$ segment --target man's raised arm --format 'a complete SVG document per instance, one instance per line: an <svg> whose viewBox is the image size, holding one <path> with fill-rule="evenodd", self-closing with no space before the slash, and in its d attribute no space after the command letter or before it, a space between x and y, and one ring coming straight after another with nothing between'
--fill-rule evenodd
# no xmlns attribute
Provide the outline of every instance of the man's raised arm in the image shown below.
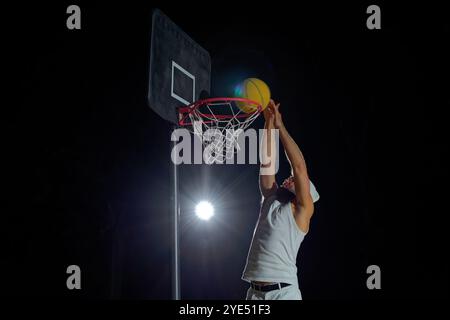
<svg viewBox="0 0 450 320"><path fill-rule="evenodd" d="M273 112L271 108L267 107L263 113L265 120L264 131L260 149L261 155L261 162L259 180L260 190L263 197L267 197L274 193L278 187L276 183L275 176L275 169L271 172L267 169L271 167L275 168L276 158L274 143L272 143L273 136L272 129L274 129L274 116Z"/></svg>
<svg viewBox="0 0 450 320"><path fill-rule="evenodd" d="M279 104L271 106L274 114L274 125L279 131L280 139L284 147L288 159L291 165L294 179L296 198L295 208L296 220L301 230L307 232L309 228L309 221L314 211L314 204L310 192L310 184L305 161L303 155L298 146L288 132L283 123L281 115L279 111Z"/></svg>

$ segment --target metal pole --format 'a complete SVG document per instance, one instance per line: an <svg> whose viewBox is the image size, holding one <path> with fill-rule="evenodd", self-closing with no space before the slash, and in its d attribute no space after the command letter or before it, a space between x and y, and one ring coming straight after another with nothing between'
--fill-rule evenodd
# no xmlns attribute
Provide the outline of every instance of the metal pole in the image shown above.
<svg viewBox="0 0 450 320"><path fill-rule="evenodd" d="M172 180L173 188L173 207L172 212L173 216L172 219L173 227L172 231L173 235L172 266L172 300L180 300L180 259L179 236L179 221L180 215L178 193L178 167L172 160L173 170L172 172L173 176ZM176 146L177 142L173 141L172 145L172 149L175 154L177 154ZM175 131L176 127L173 128Z"/></svg>

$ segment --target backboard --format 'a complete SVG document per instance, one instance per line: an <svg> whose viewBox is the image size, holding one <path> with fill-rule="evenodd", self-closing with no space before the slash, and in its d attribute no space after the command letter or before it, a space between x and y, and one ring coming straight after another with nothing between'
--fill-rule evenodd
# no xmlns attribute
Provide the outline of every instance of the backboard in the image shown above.
<svg viewBox="0 0 450 320"><path fill-rule="evenodd" d="M164 119L174 124L178 124L178 115L177 108L186 106L200 99L200 95L209 94L210 90L211 59L209 53L192 39L180 28L158 9L154 9L152 17L152 22L149 77L148 104L156 113Z"/></svg>

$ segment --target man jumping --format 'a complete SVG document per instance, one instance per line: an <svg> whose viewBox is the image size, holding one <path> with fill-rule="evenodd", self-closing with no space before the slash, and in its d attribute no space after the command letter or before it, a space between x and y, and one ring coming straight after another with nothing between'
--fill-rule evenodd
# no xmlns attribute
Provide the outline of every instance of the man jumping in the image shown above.
<svg viewBox="0 0 450 320"><path fill-rule="evenodd" d="M263 198L258 221L253 236L242 279L251 283L245 299L250 300L301 300L302 298L298 283L297 275L296 258L301 243L308 232L310 220L314 211L314 202L320 198L309 178L304 158L299 148L287 131L283 123L278 104L271 100L268 106L264 111L265 128L261 146L262 158L259 179L260 190ZM281 187L277 185L274 174L268 174L262 170L271 166L276 156L273 149L271 129L278 129L281 142L291 166L291 176L285 179Z"/></svg>

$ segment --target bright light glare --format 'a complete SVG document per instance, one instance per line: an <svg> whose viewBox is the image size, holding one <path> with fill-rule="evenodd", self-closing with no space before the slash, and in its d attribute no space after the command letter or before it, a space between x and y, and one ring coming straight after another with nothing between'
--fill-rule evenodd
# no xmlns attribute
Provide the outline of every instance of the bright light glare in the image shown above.
<svg viewBox="0 0 450 320"><path fill-rule="evenodd" d="M197 217L203 220L209 220L214 214L214 208L210 202L205 201L201 201L201 202L197 204L195 210Z"/></svg>

